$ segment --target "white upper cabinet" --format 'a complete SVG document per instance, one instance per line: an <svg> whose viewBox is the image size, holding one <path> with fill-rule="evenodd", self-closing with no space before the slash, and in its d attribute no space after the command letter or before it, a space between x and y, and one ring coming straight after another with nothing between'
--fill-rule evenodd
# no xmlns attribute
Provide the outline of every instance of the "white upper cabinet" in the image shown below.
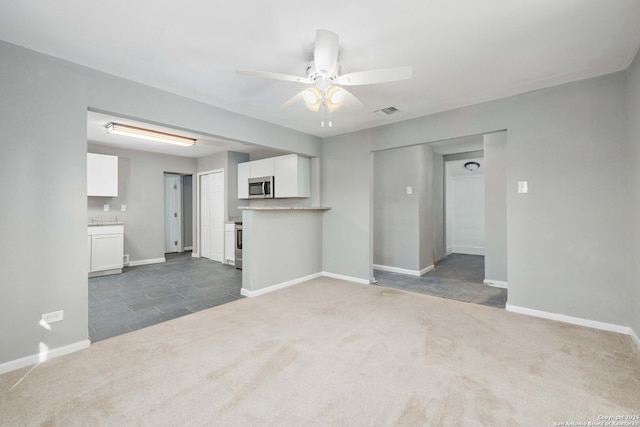
<svg viewBox="0 0 640 427"><path fill-rule="evenodd" d="M250 178L259 178L269 176L274 176L274 158L269 158L250 162Z"/></svg>
<svg viewBox="0 0 640 427"><path fill-rule="evenodd" d="M274 166L275 168L275 182L274 186L275 194L275 198L304 198L310 196L310 159L293 154L274 158L275 162Z"/></svg>
<svg viewBox="0 0 640 427"><path fill-rule="evenodd" d="M288 155L248 162L238 164L238 199L248 199L248 178L259 178L269 176L274 176L274 182L275 198L303 198L310 197L310 166L311 162L309 158L299 156L295 154Z"/></svg>
<svg viewBox="0 0 640 427"><path fill-rule="evenodd" d="M118 197L118 157L116 156L97 154L91 153L87 153L87 196Z"/></svg>

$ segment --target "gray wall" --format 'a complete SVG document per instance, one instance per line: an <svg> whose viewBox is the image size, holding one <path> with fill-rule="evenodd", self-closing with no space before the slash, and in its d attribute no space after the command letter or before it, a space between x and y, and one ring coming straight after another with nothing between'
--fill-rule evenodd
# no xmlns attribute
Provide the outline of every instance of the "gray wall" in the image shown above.
<svg viewBox="0 0 640 427"><path fill-rule="evenodd" d="M507 174L506 154L507 132L498 132L484 136L484 165L485 231L485 279L491 281L508 282L507 271Z"/></svg>
<svg viewBox="0 0 640 427"><path fill-rule="evenodd" d="M101 197L88 197L88 216L114 215L125 223L124 246L124 253L129 255L130 262L163 258L165 249L164 242L164 173L187 174L196 174L196 160L191 158L117 148L90 143L87 148L88 152L118 156L119 181L118 186L118 197L109 198ZM111 212L103 212L103 204L109 204ZM119 208L123 204L127 204L127 212L121 212Z"/></svg>
<svg viewBox="0 0 640 427"><path fill-rule="evenodd" d="M86 112L90 109L226 138L314 156L321 155L321 142L318 138L224 110L44 55L0 41L0 128L4 134L1 142L0 173L5 182L11 182L4 196L11 209L4 210L0 224L3 240L11 243L0 248L0 326L0 364L38 354L45 344L51 350L87 340L88 326L86 224L88 218L86 188ZM41 313L64 309L64 321L56 323L49 332L39 325Z"/></svg>
<svg viewBox="0 0 640 427"><path fill-rule="evenodd" d="M264 211L246 210L243 214L243 289L254 292L275 285L322 272L322 217L325 211Z"/></svg>
<svg viewBox="0 0 640 427"><path fill-rule="evenodd" d="M445 178L444 171L444 159L443 155L434 152L432 165L433 169L432 176L432 210L431 214L433 223L433 244L435 252L435 259L440 260L446 256L445 227L445 193L444 182ZM431 258L427 266L432 264Z"/></svg>
<svg viewBox="0 0 640 427"><path fill-rule="evenodd" d="M627 130L631 151L630 161L632 162L632 176L631 180L633 211L633 222L631 225L631 229L633 240L633 252L631 265L632 271L632 277L631 286L633 293L630 298L633 309L632 327L637 337L640 337L640 295L640 166L640 122L640 54L638 54L628 71L627 76L627 89L626 93L627 109Z"/></svg>
<svg viewBox="0 0 640 427"><path fill-rule="evenodd" d="M438 260L444 256L444 193L443 156L433 152L428 143L414 146L397 149L379 151L374 153L373 190L373 263L377 265L419 271L432 265L434 250ZM412 194L407 194L407 187L412 187Z"/></svg>
<svg viewBox="0 0 640 427"><path fill-rule="evenodd" d="M333 208L324 217L324 271L367 279L371 275L369 225L370 198L368 173L371 151L508 129L507 170L509 303L513 305L628 326L631 318L630 236L628 232L631 224L629 145L626 140L625 105L626 78L623 72L609 75L376 128L329 138L323 143L323 193L325 204ZM530 192L526 195L516 194L516 183L521 180L529 180Z"/></svg>
<svg viewBox="0 0 640 427"><path fill-rule="evenodd" d="M436 227L434 215L435 208L434 203L434 188L435 184L434 175L434 153L429 145L424 144L419 146L417 167L418 177L419 213L418 212L419 222L419 271L433 265L433 259L435 251L435 231Z"/></svg>
<svg viewBox="0 0 640 427"><path fill-rule="evenodd" d="M382 151L374 153L374 183L373 206L374 228L373 242L374 248L374 264L411 270L419 270L419 245L420 241L419 226L420 183L418 173L418 167L420 146L399 149ZM412 186L413 194L409 195L406 191L407 186Z"/></svg>
<svg viewBox="0 0 640 427"><path fill-rule="evenodd" d="M237 164L249 161L249 155L246 153L228 152L227 167L227 174L228 178L227 183L227 212L229 217L239 217L241 220L242 212L237 208L240 206L247 206L249 201L243 200L239 200L237 196L238 189L237 174Z"/></svg>
<svg viewBox="0 0 640 427"><path fill-rule="evenodd" d="M40 352L43 346L52 349L86 340L88 328L87 245L86 145L86 96L77 71L61 61L49 61L45 58L0 42L0 127L1 133L0 177L7 185L3 194L0 234L4 243L0 248L0 364ZM40 326L41 313L64 309L64 321L53 324L50 331Z"/></svg>

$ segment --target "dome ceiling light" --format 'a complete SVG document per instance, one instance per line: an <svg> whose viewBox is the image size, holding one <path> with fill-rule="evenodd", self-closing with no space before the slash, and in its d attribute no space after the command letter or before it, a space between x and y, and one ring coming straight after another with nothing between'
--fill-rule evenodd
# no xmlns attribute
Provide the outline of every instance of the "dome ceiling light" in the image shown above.
<svg viewBox="0 0 640 427"><path fill-rule="evenodd" d="M464 168L472 172L478 169L479 169L480 165L478 162L475 161L471 161L464 164Z"/></svg>

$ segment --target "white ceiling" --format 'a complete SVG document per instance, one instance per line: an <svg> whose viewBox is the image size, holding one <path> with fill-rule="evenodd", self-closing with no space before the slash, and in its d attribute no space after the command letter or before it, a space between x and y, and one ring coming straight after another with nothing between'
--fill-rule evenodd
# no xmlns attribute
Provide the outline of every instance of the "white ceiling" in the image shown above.
<svg viewBox="0 0 640 427"><path fill-rule="evenodd" d="M22 46L227 109L321 137L362 129L625 69L640 47L640 0L449 0L398 0L383 2L364 0L325 0L321 2L240 0L224 2L207 0L169 1L4 0L0 2L0 39ZM286 108L279 107L306 86L299 83L264 80L235 74L238 68L302 75L311 58L316 29L327 29L340 35L339 63L343 73L405 65L413 66L413 77L406 81L349 88L364 106L346 106L333 114L333 128L321 128L319 115L308 110L300 102ZM372 111L393 105L401 111L385 118Z"/></svg>

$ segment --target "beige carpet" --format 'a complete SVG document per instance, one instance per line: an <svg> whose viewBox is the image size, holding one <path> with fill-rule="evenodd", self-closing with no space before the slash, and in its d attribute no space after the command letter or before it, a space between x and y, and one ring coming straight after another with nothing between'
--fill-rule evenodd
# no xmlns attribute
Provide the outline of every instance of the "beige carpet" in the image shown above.
<svg viewBox="0 0 640 427"><path fill-rule="evenodd" d="M382 426L405 425L554 426L554 422L597 421L599 415L640 414L640 357L629 337L505 312L497 309L394 290L322 278L256 298L245 299L94 344L89 349L0 376L0 425L88 426L101 425L201 425Z"/></svg>

